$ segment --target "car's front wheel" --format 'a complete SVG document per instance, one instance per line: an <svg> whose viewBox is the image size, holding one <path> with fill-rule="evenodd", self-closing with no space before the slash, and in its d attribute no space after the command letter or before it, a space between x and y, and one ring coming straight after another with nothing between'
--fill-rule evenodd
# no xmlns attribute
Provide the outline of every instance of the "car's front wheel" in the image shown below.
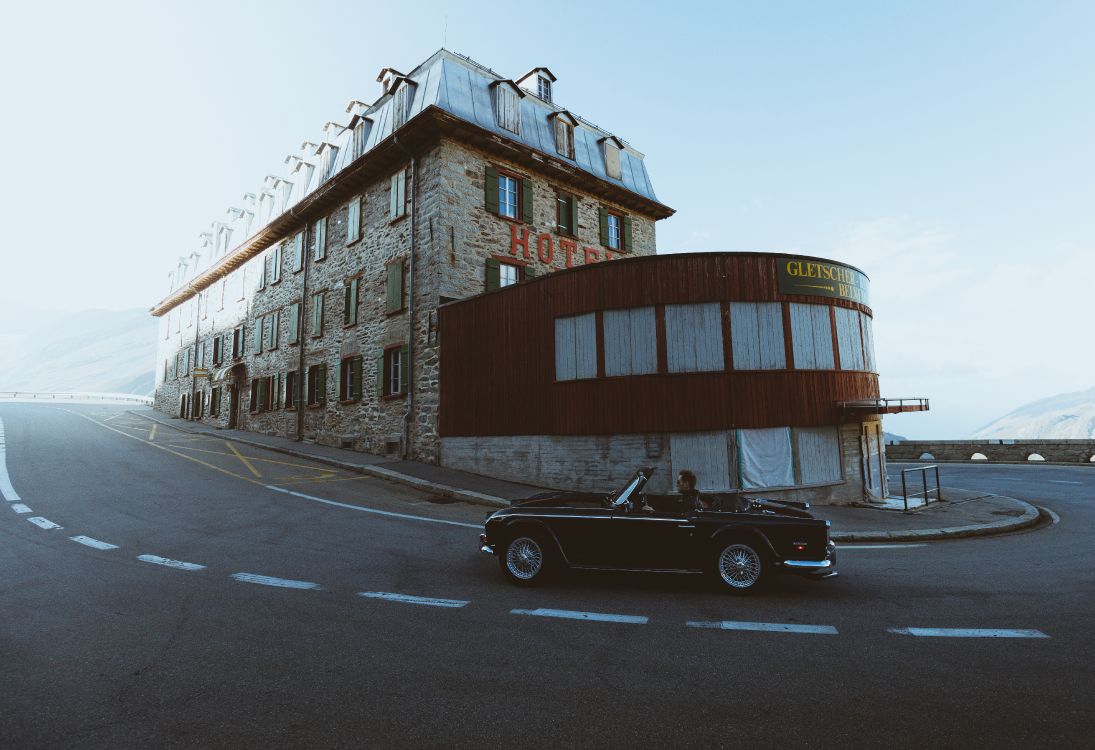
<svg viewBox="0 0 1095 750"><path fill-rule="evenodd" d="M508 579L517 585L530 586L538 583L543 580L550 565L548 547L537 535L529 534L519 534L507 543L499 558L500 567Z"/></svg>
<svg viewBox="0 0 1095 750"><path fill-rule="evenodd" d="M765 580L768 570L768 562L758 545L751 540L739 540L730 541L720 546L714 556L714 575L723 588L734 593L745 593L756 590Z"/></svg>

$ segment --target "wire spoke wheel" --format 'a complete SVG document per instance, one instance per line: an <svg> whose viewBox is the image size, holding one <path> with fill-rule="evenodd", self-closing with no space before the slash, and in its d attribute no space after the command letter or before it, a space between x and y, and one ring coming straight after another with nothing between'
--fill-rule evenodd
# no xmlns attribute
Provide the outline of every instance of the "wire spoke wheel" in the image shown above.
<svg viewBox="0 0 1095 750"><path fill-rule="evenodd" d="M543 550L537 541L529 537L521 537L512 541L509 545L506 552L506 568L513 577L521 581L531 581L542 571L544 560Z"/></svg>
<svg viewBox="0 0 1095 750"><path fill-rule="evenodd" d="M726 546L721 552L717 561L717 570L724 583L734 589L743 590L754 587L760 579L763 569L763 564L758 552L748 545L739 543L734 543Z"/></svg>

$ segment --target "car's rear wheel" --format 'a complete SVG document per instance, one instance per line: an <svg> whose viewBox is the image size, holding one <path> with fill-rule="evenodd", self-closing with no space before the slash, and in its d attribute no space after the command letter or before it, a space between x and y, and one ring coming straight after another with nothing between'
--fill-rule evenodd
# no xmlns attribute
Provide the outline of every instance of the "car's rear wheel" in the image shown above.
<svg viewBox="0 0 1095 750"><path fill-rule="evenodd" d="M548 546L538 534L524 534L520 533L507 543L499 558L500 567L508 579L517 585L528 586L537 584L544 579L550 566L550 555Z"/></svg>
<svg viewBox="0 0 1095 750"><path fill-rule="evenodd" d="M720 546L714 556L714 571L716 579L724 589L734 593L745 593L757 590L766 579L769 565L766 557L757 543L751 540L735 539Z"/></svg>

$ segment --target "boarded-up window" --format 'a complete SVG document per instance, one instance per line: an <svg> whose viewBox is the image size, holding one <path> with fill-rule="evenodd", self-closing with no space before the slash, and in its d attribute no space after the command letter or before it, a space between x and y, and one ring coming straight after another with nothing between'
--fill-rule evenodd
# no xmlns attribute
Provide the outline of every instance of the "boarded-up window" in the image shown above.
<svg viewBox="0 0 1095 750"><path fill-rule="evenodd" d="M567 380L597 377L596 317L594 313L584 315L555 319L555 356L557 380Z"/></svg>
<svg viewBox="0 0 1095 750"><path fill-rule="evenodd" d="M555 118L555 129L556 149L559 154L571 159L575 158L574 132L575 133L574 125L569 122L560 115Z"/></svg>
<svg viewBox="0 0 1095 750"><path fill-rule="evenodd" d="M723 370L725 366L724 359L721 314L721 306L717 303L682 305L665 305L665 317L666 339L669 372L694 372Z"/></svg>
<svg viewBox="0 0 1095 750"><path fill-rule="evenodd" d="M609 310L604 312L604 328L605 372L606 376L615 376L649 374L657 373L657 345L655 312L653 307L645 307L621 310Z"/></svg>
<svg viewBox="0 0 1095 750"><path fill-rule="evenodd" d="M860 327L860 315L859 311L839 307L834 308L837 334L837 340L841 370L865 370L864 357Z"/></svg>
<svg viewBox="0 0 1095 750"><path fill-rule="evenodd" d="M495 113L498 126L515 134L520 132L519 94L508 84L495 85Z"/></svg>
<svg viewBox="0 0 1095 750"><path fill-rule="evenodd" d="M783 487L789 487L794 485L792 450L790 429L786 427L773 428L737 430L739 468L741 487L745 489Z"/></svg>
<svg viewBox="0 0 1095 750"><path fill-rule="evenodd" d="M786 358L781 307L779 303L730 303L732 349L734 370L761 370L782 369L786 367Z"/></svg>
<svg viewBox="0 0 1095 750"><path fill-rule="evenodd" d="M730 449L732 445L732 433L722 432L709 433L671 434L670 441L673 479L683 470L691 470L697 477L697 489L704 491L722 491L734 489L736 484L730 470Z"/></svg>
<svg viewBox="0 0 1095 750"><path fill-rule="evenodd" d="M795 369L835 369L831 321L829 313L829 306L791 303L790 312L794 365Z"/></svg>
<svg viewBox="0 0 1095 750"><path fill-rule="evenodd" d="M607 176L614 179L621 179L621 151L614 143L609 140L604 140L604 153Z"/></svg>
<svg viewBox="0 0 1095 750"><path fill-rule="evenodd" d="M871 372L877 372L875 358L875 354L873 338L873 319L868 315L861 313L861 318L865 355L865 361L866 369Z"/></svg>
<svg viewBox="0 0 1095 750"><path fill-rule="evenodd" d="M800 469L799 484L813 484L839 481L842 477L838 431L836 427L812 427L794 429Z"/></svg>

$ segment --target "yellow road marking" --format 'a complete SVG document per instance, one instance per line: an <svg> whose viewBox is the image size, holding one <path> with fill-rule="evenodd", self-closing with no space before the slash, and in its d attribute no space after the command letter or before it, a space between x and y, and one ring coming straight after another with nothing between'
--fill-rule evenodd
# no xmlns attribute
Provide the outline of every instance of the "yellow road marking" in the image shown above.
<svg viewBox="0 0 1095 750"><path fill-rule="evenodd" d="M153 423L151 430L149 434L148 440L151 441L154 439L156 431L158 425L157 423Z"/></svg>
<svg viewBox="0 0 1095 750"><path fill-rule="evenodd" d="M225 443L229 449L252 473L257 478L261 478L261 474L257 470L250 461L241 454L237 450L230 441L225 441Z"/></svg>

